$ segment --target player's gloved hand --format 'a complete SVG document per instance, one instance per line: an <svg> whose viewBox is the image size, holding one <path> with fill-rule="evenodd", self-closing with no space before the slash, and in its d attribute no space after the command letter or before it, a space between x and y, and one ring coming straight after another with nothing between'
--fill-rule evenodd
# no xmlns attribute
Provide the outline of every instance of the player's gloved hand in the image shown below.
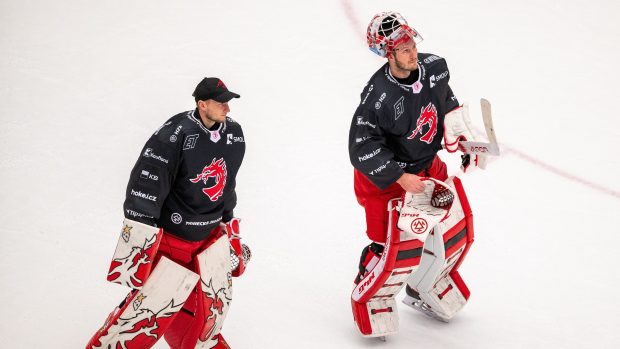
<svg viewBox="0 0 620 349"><path fill-rule="evenodd" d="M425 184L420 181L420 177L413 174L405 173L396 181L406 192L419 193L425 190Z"/></svg>
<svg viewBox="0 0 620 349"><path fill-rule="evenodd" d="M251 252L248 246L240 242L239 228L240 218L233 218L229 221L220 223L223 229L227 232L231 247L232 275L236 277L242 275L251 258Z"/></svg>
<svg viewBox="0 0 620 349"><path fill-rule="evenodd" d="M449 152L454 152L458 150L464 151L459 144L460 141L476 141L469 116L468 108L468 104L464 103L462 107L459 107L447 113L444 120L444 147ZM465 173L471 164L478 166L487 159L484 156L476 154L477 155L464 154L462 157L461 169Z"/></svg>

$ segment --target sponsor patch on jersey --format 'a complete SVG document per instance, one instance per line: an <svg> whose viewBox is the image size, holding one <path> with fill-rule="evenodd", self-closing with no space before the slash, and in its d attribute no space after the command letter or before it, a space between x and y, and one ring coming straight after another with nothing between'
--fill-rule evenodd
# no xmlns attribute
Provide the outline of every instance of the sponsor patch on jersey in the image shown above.
<svg viewBox="0 0 620 349"><path fill-rule="evenodd" d="M389 159L385 164L383 164L377 168L369 172L371 173L368 174L373 175L377 174L379 173L383 171L383 170L388 167L386 166L390 163Z"/></svg>
<svg viewBox="0 0 620 349"><path fill-rule="evenodd" d="M182 221L183 220L181 215L180 214L175 212L171 216L171 221L175 224L180 224Z"/></svg>
<svg viewBox="0 0 620 349"><path fill-rule="evenodd" d="M367 99L374 87L374 85L370 85L370 86L366 95L362 101L361 104L365 104L365 103Z"/></svg>
<svg viewBox="0 0 620 349"><path fill-rule="evenodd" d="M137 190L131 189L131 195L144 199L155 202L157 201L157 196L151 195L147 193L144 193L139 190Z"/></svg>
<svg viewBox="0 0 620 349"><path fill-rule="evenodd" d="M179 133L182 128L182 125L179 125L175 130L173 135L170 136L170 142L174 142L173 143L177 141Z"/></svg>
<svg viewBox="0 0 620 349"><path fill-rule="evenodd" d="M361 162L365 161L371 158L372 158L381 152L381 148L379 148L370 153L365 154L362 156L358 156L358 161Z"/></svg>
<svg viewBox="0 0 620 349"><path fill-rule="evenodd" d="M362 116L357 116L357 125L360 126L367 126L373 128L373 129L376 128L376 125L371 123L368 121L364 120L364 117Z"/></svg>
<svg viewBox="0 0 620 349"><path fill-rule="evenodd" d="M428 57L423 60L424 63L428 63L427 64L439 59L441 58L435 55L432 55Z"/></svg>
<svg viewBox="0 0 620 349"><path fill-rule="evenodd" d="M448 72L447 70L442 73L436 76L435 75L431 75L430 79L430 87L433 88L438 82L448 76Z"/></svg>
<svg viewBox="0 0 620 349"><path fill-rule="evenodd" d="M128 209L126 209L127 214L133 217L148 218L153 218L153 216L148 215L135 211Z"/></svg>
<svg viewBox="0 0 620 349"><path fill-rule="evenodd" d="M227 135L227 142L226 144L240 143L244 143L245 142L243 137L239 136L234 136L234 135L230 133L228 134Z"/></svg>
<svg viewBox="0 0 620 349"><path fill-rule="evenodd" d="M194 226L206 226L214 224L220 222L222 219L222 217L218 217L218 218L208 221L187 221L186 220L185 225Z"/></svg>
<svg viewBox="0 0 620 349"><path fill-rule="evenodd" d="M169 160L162 157L162 156L154 154L152 148L147 148L143 154L144 157L151 158L158 160L167 164L169 163Z"/></svg>
<svg viewBox="0 0 620 349"><path fill-rule="evenodd" d="M404 96L401 96L396 102L394 105L395 116L395 120L398 120L404 112Z"/></svg>
<svg viewBox="0 0 620 349"><path fill-rule="evenodd" d="M196 146L197 141L199 137L199 134L192 134L194 135L189 135L185 137L185 140L183 146L183 150L187 150L192 149Z"/></svg>
<svg viewBox="0 0 620 349"><path fill-rule="evenodd" d="M148 170L142 170L139 178L152 180L154 181L158 181L158 176L149 172Z"/></svg>

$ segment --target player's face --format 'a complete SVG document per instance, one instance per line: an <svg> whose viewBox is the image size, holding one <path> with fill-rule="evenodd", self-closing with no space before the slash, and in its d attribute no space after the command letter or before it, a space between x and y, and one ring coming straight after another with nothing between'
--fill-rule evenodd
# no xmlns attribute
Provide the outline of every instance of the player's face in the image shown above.
<svg viewBox="0 0 620 349"><path fill-rule="evenodd" d="M410 39L410 41L397 45L393 50L392 56L394 65L399 69L405 71L415 71L418 67L417 65L418 61L418 54L416 45L414 41Z"/></svg>
<svg viewBox="0 0 620 349"><path fill-rule="evenodd" d="M221 103L214 100L209 99L204 101L199 101L199 109L202 109L204 112L206 117L209 121L222 123L225 122L227 115L230 111L229 107L228 102Z"/></svg>

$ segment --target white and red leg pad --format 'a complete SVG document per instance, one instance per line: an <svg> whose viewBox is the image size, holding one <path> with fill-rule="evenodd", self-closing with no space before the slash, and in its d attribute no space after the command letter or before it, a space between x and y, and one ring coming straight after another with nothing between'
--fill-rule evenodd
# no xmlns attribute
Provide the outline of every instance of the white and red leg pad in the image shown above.
<svg viewBox="0 0 620 349"><path fill-rule="evenodd" d="M162 238L162 229L137 222L129 219L124 219L123 226L107 277L108 281L128 286L134 289L140 289L150 274L155 255L157 251Z"/></svg>
<svg viewBox="0 0 620 349"><path fill-rule="evenodd" d="M198 265L201 278L199 287L202 295L198 304L202 307L204 316L204 324L199 336L196 348L216 348L219 342L221 328L226 317L232 298L232 265L230 257L230 244L227 234L224 232L212 245L203 252L197 256Z"/></svg>
<svg viewBox="0 0 620 349"><path fill-rule="evenodd" d="M471 210L461 182L457 177L451 177L445 182L454 188L457 194L446 217L436 225L426 241L418 270L408 279L408 285L419 293L421 299L430 310L442 320L447 321L453 317L466 303L469 297L470 293L458 272L458 268L465 257L474 239L473 218Z"/></svg>
<svg viewBox="0 0 620 349"><path fill-rule="evenodd" d="M414 234L398 229L397 224L399 217L399 210L402 205L402 201L398 199L392 199L388 205L389 216L387 237L384 250L378 262L373 269L366 274L355 287L351 296L354 319L360 332L363 336L372 337L384 336L396 333L399 326L398 313L394 297L404 286L407 280L419 265L425 238L428 234L428 230L421 234ZM434 189L429 186L431 195ZM443 218L442 215L437 221Z"/></svg>
<svg viewBox="0 0 620 349"><path fill-rule="evenodd" d="M100 348L129 349L142 349L152 347L163 334L175 317L199 279L197 274L171 261L167 257L162 257L141 290L132 290L120 308L116 308L108 317L103 326L92 338L86 347L88 349Z"/></svg>
<svg viewBox="0 0 620 349"><path fill-rule="evenodd" d="M447 184L432 178L422 178L426 190L420 193L405 193L401 199L392 199L388 205L389 216L387 238L384 251L378 263L364 277L356 286L352 294L352 303L354 318L362 335L373 337L393 334L398 331L398 314L394 297L403 287L407 279L417 270L420 263L424 244L429 234L438 223L446 218L455 194L454 190Z"/></svg>

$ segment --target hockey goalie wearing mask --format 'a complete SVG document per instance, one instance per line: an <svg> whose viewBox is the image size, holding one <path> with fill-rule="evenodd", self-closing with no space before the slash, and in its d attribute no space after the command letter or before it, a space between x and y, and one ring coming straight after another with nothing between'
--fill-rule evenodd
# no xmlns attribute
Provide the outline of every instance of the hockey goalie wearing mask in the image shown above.
<svg viewBox="0 0 620 349"><path fill-rule="evenodd" d="M406 286L405 304L438 320L447 321L459 311L467 301L469 293L457 270L473 239L470 210L460 181L455 177L448 178L446 164L436 155L444 146L450 153L459 150L459 141L474 140L466 109L461 106L449 85L450 74L445 60L437 55L418 52L418 45L422 40L421 36L397 11L376 14L368 26L367 41L371 52L387 59L386 63L375 72L364 88L350 126L349 143L350 160L354 168L354 189L358 202L365 210L366 232L372 243L363 249L352 297L354 320L363 336L382 337L398 332L398 317L394 296ZM467 170L470 165L478 166L485 159L463 153L462 170Z"/></svg>

